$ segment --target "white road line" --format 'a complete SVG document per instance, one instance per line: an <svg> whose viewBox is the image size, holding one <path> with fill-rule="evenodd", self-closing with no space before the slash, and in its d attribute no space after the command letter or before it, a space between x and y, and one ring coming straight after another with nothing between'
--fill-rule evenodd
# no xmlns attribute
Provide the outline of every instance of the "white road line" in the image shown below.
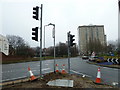
<svg viewBox="0 0 120 90"><path fill-rule="evenodd" d="M15 64L9 64L12 65L17 65Z"/></svg>
<svg viewBox="0 0 120 90"><path fill-rule="evenodd" d="M12 79L4 79L6 80L2 80L2 83L4 81L8 81Z"/></svg>
<svg viewBox="0 0 120 90"><path fill-rule="evenodd" d="M117 69L107 67L103 67L103 68L115 70L119 70Z"/></svg>
<svg viewBox="0 0 120 90"><path fill-rule="evenodd" d="M119 70L117 69L112 69L115 70Z"/></svg>
<svg viewBox="0 0 120 90"><path fill-rule="evenodd" d="M91 76L81 73L78 72L73 70L69 70L75 73L84 75L88 77L92 77Z"/></svg>
<svg viewBox="0 0 120 90"><path fill-rule="evenodd" d="M106 68L108 67L104 67L102 68Z"/></svg>
<svg viewBox="0 0 120 90"><path fill-rule="evenodd" d="M32 70L33 72L38 70Z"/></svg>
<svg viewBox="0 0 120 90"><path fill-rule="evenodd" d="M5 73L14 72L12 70L10 71L4 71L1 73Z"/></svg>
<svg viewBox="0 0 120 90"><path fill-rule="evenodd" d="M1 73L10 73L15 71L10 70L12 71L5 71ZM41 70L43 71L51 69L49 68L45 68L43 69ZM33 68L31 68L33 72L36 71L40 71L38 70L33 70Z"/></svg>
<svg viewBox="0 0 120 90"><path fill-rule="evenodd" d="M46 64L44 65L48 65L50 64Z"/></svg>
<svg viewBox="0 0 120 90"><path fill-rule="evenodd" d="M43 71L51 69L49 68L45 68L43 69L41 70ZM38 70L32 70L33 72L36 71L40 71Z"/></svg>
<svg viewBox="0 0 120 90"><path fill-rule="evenodd" d="M19 77L10 79L1 80L3 81L7 81L16 79L28 77L26 76L21 76L23 77Z"/></svg>
<svg viewBox="0 0 120 90"><path fill-rule="evenodd" d="M16 79L28 77L26 76L21 76L23 77L19 77L10 79L1 80L3 81L7 81ZM46 68L42 69L42 71L45 71L51 69L49 68ZM40 71L38 70L32 70L33 72L36 71ZM53 71L48 71L48 72L52 72ZM8 72L10 72L9 70ZM2 73L4 73L3 71ZM47 73L47 72L46 72L46 73Z"/></svg>
<svg viewBox="0 0 120 90"><path fill-rule="evenodd" d="M47 71L49 72L43 72L46 74L47 73L54 72L52 71Z"/></svg>
<svg viewBox="0 0 120 90"><path fill-rule="evenodd" d="M49 70L51 68L44 68L46 69L42 69L42 71Z"/></svg>

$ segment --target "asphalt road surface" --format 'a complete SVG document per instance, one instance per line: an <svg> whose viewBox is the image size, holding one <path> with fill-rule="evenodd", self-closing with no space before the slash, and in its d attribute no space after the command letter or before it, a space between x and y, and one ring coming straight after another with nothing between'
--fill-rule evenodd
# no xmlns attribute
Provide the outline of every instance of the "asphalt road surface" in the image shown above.
<svg viewBox="0 0 120 90"><path fill-rule="evenodd" d="M93 80L95 80L96 79L98 67L100 67L101 72L101 76L102 82L108 84L112 85L115 84L120 87L118 79L119 69L103 67L90 64L89 65L86 61L88 60L82 60L81 58L77 57L75 58L71 58L70 60L71 64L69 65L71 65L70 69L71 73L79 74L80 75L84 75L91 78ZM2 80L3 82L13 80L23 78L31 76L30 75L28 71L28 67L29 65L34 75L40 75L40 61L35 61L33 62L18 63L10 64L3 64L2 67ZM46 60L42 61L42 74L49 73L49 72L53 72L54 68L53 63L54 65L54 60ZM68 60L67 58L65 59L56 59L55 61L57 65L58 63L58 67L61 72L62 69L62 65L65 64L65 69L67 72L68 68Z"/></svg>

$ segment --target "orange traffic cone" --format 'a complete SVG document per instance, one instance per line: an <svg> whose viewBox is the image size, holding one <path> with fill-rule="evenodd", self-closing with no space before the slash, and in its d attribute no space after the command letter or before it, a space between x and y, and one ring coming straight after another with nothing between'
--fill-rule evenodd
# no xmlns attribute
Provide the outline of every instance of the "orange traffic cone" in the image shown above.
<svg viewBox="0 0 120 90"><path fill-rule="evenodd" d="M58 64L56 64L56 72L59 72L58 68Z"/></svg>
<svg viewBox="0 0 120 90"><path fill-rule="evenodd" d="M65 70L65 64L63 64L62 67L63 68L61 72L62 74L66 74L67 72Z"/></svg>
<svg viewBox="0 0 120 90"><path fill-rule="evenodd" d="M99 66L98 71L96 81L96 83L101 83L101 76L100 72L100 68Z"/></svg>
<svg viewBox="0 0 120 90"><path fill-rule="evenodd" d="M28 69L28 70L30 74L30 80L32 81L37 79L33 74L29 66Z"/></svg>

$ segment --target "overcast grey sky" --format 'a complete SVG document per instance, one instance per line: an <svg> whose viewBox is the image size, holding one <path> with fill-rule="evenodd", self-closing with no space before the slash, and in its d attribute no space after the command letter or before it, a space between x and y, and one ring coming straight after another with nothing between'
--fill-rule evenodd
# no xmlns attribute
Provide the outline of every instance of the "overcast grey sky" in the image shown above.
<svg viewBox="0 0 120 90"><path fill-rule="evenodd" d="M43 26L48 24L50 23L54 23L56 26L56 43L61 42L66 42L67 40L67 32L70 31L71 31L72 34L75 34L75 42L78 43L78 37L77 30L78 26L85 25L93 24L94 25L104 25L105 33L107 36L107 41L110 40L117 40L118 36L118 0L1 0L0 3L0 21L0 33L2 33L2 35L18 35L25 39L29 44L31 46L37 46L40 44L39 43L34 41L31 39L32 35L32 28L39 26L40 22L32 18L33 14L33 7L42 5L43 3ZM47 47L53 45L52 30L52 26L48 26L50 27L46 27L46 45Z"/></svg>

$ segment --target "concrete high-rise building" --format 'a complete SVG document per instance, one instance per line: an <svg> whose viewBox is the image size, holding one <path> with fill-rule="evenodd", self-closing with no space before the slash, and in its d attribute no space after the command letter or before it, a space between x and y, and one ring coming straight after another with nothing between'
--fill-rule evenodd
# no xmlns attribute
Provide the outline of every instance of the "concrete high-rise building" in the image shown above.
<svg viewBox="0 0 120 90"><path fill-rule="evenodd" d="M102 45L106 45L106 36L104 32L104 25L90 25L86 26L79 26L78 29L78 41L79 49L79 53L85 53L87 49L86 50L86 45L89 41L90 39L94 41L95 40L99 40Z"/></svg>

